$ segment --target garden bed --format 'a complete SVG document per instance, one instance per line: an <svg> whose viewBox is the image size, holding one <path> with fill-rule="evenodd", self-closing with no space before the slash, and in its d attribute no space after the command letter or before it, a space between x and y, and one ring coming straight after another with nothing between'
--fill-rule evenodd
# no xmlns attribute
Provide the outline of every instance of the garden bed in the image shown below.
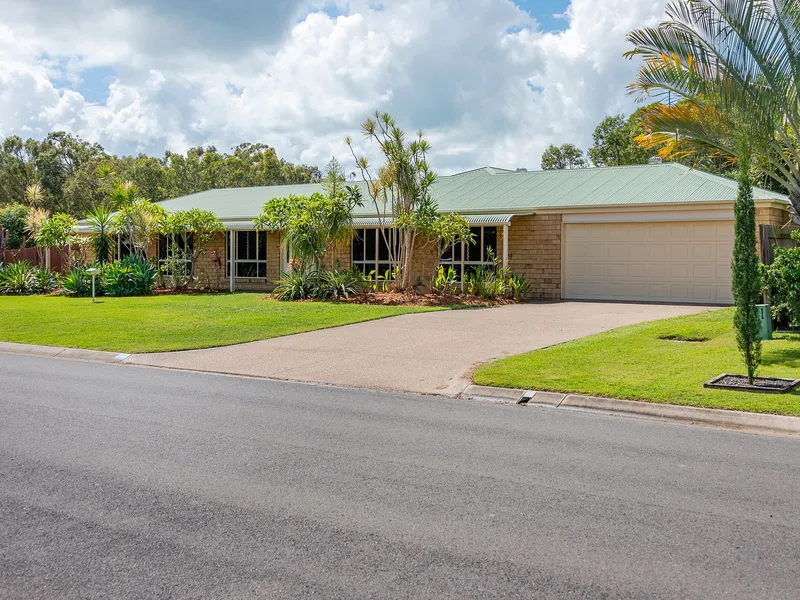
<svg viewBox="0 0 800 600"><path fill-rule="evenodd" d="M462 295L448 294L424 294L409 292L370 292L364 295L352 296L345 301L350 303L386 306L450 306L483 307L512 304L517 303L513 300L504 298L489 299L467 294Z"/></svg>
<svg viewBox="0 0 800 600"><path fill-rule="evenodd" d="M705 383L703 387L710 388L763 393L784 393L792 391L800 384L800 380L792 379L765 377L755 377L752 384L749 381L747 376L741 375L723 374Z"/></svg>

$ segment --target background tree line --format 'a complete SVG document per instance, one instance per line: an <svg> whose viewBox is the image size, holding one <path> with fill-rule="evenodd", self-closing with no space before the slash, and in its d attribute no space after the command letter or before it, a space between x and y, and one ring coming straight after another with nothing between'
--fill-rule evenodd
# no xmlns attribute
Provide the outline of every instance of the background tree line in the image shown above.
<svg viewBox="0 0 800 600"><path fill-rule="evenodd" d="M316 166L296 165L279 158L274 148L260 143L244 143L237 146L229 153L221 153L213 146L192 148L185 154L166 152L163 157L139 156L117 156L106 152L101 145L87 142L66 132L51 132L42 141L11 136L4 139L0 148L0 206L30 203L25 193L33 185L40 186L42 197L36 205L52 213L66 213L82 219L108 197L113 181L131 181L145 198L156 201L211 189L227 187L246 187L315 182L320 180L321 174Z"/></svg>
<svg viewBox="0 0 800 600"><path fill-rule="evenodd" d="M652 157L659 157L666 161L674 162L733 179L737 177L738 169L735 161L711 148L692 147L688 152L686 137L677 129L672 133L666 133L653 126L654 119L666 109L672 111L688 110L690 101L682 100L673 105L657 102L641 108L627 116L623 114L607 116L597 125L593 133L593 144L587 152L570 143L559 145L551 144L544 152L541 161L541 168L545 170L570 169L579 168L636 165L647 164ZM776 190L786 192L768 178L760 178L758 184Z"/></svg>

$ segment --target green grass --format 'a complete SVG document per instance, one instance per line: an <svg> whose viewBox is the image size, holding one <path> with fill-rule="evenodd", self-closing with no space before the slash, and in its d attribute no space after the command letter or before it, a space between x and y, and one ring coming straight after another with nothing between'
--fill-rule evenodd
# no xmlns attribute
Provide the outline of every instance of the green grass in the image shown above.
<svg viewBox="0 0 800 600"><path fill-rule="evenodd" d="M474 381L482 385L563 392L652 402L800 416L800 391L779 395L704 389L702 383L721 373L743 373L744 367L737 349L732 325L733 309L728 309L626 327L529 353L502 359L478 368ZM800 336L787 336L763 343L763 364L758 375L800 379ZM707 339L701 343L661 339L666 337L681 339Z"/></svg>
<svg viewBox="0 0 800 600"><path fill-rule="evenodd" d="M56 296L0 297L0 341L135 353L194 349L248 342L397 315L441 309L433 308L376 306L326 302L281 302L264 298L264 294L221 294L217 295L182 295L127 298L100 298L93 306L91 299L69 298Z"/></svg>

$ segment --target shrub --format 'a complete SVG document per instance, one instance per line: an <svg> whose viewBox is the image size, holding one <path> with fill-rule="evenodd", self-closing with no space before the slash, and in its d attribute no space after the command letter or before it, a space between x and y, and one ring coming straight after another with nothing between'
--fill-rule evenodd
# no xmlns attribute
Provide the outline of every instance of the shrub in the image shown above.
<svg viewBox="0 0 800 600"><path fill-rule="evenodd" d="M321 279L317 295L321 299L328 298L332 298L337 300L342 298L346 299L353 295L358 295L364 292L367 287L367 282L362 272L355 269L339 269L325 272Z"/></svg>
<svg viewBox="0 0 800 600"><path fill-rule="evenodd" d="M156 269L151 265L135 255L130 255L119 261L108 264L104 270L102 284L106 295L113 296L139 296L151 294L155 283Z"/></svg>
<svg viewBox="0 0 800 600"><path fill-rule="evenodd" d="M285 301L310 299L318 297L319 285L321 278L315 269L309 268L310 269L293 270L288 273L282 273L281 278L277 283L274 295L278 300Z"/></svg>
<svg viewBox="0 0 800 600"><path fill-rule="evenodd" d="M35 294L38 289L37 268L26 261L20 261L20 262L9 264L0 269L0 294L11 295L26 295Z"/></svg>
<svg viewBox="0 0 800 600"><path fill-rule="evenodd" d="M506 297L511 298L517 302L525 301L530 291L531 283L522 275L516 275L512 273L508 276L505 293Z"/></svg>
<svg viewBox="0 0 800 600"><path fill-rule="evenodd" d="M86 297L91 296L92 290L92 277L88 275L85 268L75 268L62 279L61 285L64 293L69 296L80 297ZM102 285L103 277L97 279L96 284L96 295L102 295Z"/></svg>
<svg viewBox="0 0 800 600"><path fill-rule="evenodd" d="M782 325L794 328L800 327L800 247L782 248L776 246L774 261L771 265L763 267L764 280L768 290L773 319ZM792 237L795 241L800 242L800 231L792 232Z"/></svg>
<svg viewBox="0 0 800 600"><path fill-rule="evenodd" d="M504 295L505 287L502 274L492 267L481 265L468 275L467 280L467 291L471 294L490 300L496 299Z"/></svg>
<svg viewBox="0 0 800 600"><path fill-rule="evenodd" d="M35 273L36 285L38 293L50 293L54 291L59 287L60 281L59 276L55 273L46 269L36 268Z"/></svg>
<svg viewBox="0 0 800 600"><path fill-rule="evenodd" d="M28 207L22 204L16 203L0 207L0 229L6 229L8 233L8 237L6 241L8 249L17 249L22 247L25 239L25 225L28 212Z"/></svg>
<svg viewBox="0 0 800 600"><path fill-rule="evenodd" d="M186 254L177 244L173 244L168 255L164 266L163 273L169 275L170 284L172 289L177 290L185 288L188 285L190 277L189 277L186 259Z"/></svg>
<svg viewBox="0 0 800 600"><path fill-rule="evenodd" d="M448 267L445 272L444 266L440 265L437 272L433 287L434 291L440 294L452 294L456 292L458 287L457 279L458 279L456 271L452 267Z"/></svg>

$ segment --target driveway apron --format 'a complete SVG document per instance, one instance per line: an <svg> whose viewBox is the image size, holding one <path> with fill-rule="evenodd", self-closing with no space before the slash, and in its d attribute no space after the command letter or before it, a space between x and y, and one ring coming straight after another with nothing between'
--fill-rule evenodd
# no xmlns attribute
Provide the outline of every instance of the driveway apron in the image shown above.
<svg viewBox="0 0 800 600"><path fill-rule="evenodd" d="M132 355L125 362L143 365L379 389L458 396L470 382L471 374L477 365L502 357L542 348L622 326L658 319L708 311L710 307L620 303L559 302L521 304L482 309L470 309L406 315L238 345L191 351Z"/></svg>

